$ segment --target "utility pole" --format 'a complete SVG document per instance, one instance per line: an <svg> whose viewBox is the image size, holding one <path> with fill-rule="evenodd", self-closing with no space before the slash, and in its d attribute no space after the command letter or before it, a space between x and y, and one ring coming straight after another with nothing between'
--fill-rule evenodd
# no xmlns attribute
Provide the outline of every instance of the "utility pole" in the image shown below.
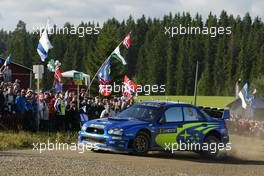
<svg viewBox="0 0 264 176"><path fill-rule="evenodd" d="M40 92L40 80L41 79L37 78L37 92Z"/></svg>
<svg viewBox="0 0 264 176"><path fill-rule="evenodd" d="M194 94L194 104L196 107L197 93L197 86L198 76L199 66L199 62L197 59L196 70L195 81Z"/></svg>

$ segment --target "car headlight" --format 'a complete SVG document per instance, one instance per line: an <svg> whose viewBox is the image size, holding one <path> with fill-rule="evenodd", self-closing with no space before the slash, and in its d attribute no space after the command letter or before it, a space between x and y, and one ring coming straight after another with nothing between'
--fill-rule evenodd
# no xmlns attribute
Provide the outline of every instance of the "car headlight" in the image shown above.
<svg viewBox="0 0 264 176"><path fill-rule="evenodd" d="M119 135L121 135L119 136L123 135L124 129L120 129L117 128L113 129L108 130L108 134Z"/></svg>
<svg viewBox="0 0 264 176"><path fill-rule="evenodd" d="M87 127L86 125L83 125L81 128L82 131L86 131Z"/></svg>

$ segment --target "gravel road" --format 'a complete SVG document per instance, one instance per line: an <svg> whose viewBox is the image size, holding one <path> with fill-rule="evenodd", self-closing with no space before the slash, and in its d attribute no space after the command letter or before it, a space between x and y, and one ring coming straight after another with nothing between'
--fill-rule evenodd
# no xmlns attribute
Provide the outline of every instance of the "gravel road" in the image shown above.
<svg viewBox="0 0 264 176"><path fill-rule="evenodd" d="M101 175L105 176L112 175L116 176L123 175L146 175L150 176L159 175L172 175L181 176L198 175L202 176L217 175L221 176L230 175L261 176L264 172L264 141L257 140L257 141L248 138L240 137L233 137L233 148L232 150L225 159L214 161L203 159L198 155L191 152L179 152L173 155L168 154L152 153L147 156L142 157L125 154L103 153L98 153L87 151L81 154L76 151L46 151L42 153L38 151L29 149L25 150L13 150L0 152L0 176L9 175L65 175Z"/></svg>

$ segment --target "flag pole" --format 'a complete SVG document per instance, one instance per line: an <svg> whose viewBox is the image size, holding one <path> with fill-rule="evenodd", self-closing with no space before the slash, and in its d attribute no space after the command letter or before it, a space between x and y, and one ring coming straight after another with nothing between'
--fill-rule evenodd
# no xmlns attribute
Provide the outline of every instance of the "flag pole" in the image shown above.
<svg viewBox="0 0 264 176"><path fill-rule="evenodd" d="M2 71L2 69L6 67L5 63L8 58L11 54L9 54L9 55L5 60L5 61L2 66L1 65L0 71Z"/></svg>
<svg viewBox="0 0 264 176"><path fill-rule="evenodd" d="M196 102L197 104L196 100L197 102L197 86L198 82L197 84L198 78L198 74L199 66L199 62L197 59L196 68L195 82L194 93L194 104L196 107Z"/></svg>
<svg viewBox="0 0 264 176"><path fill-rule="evenodd" d="M3 64L0 69L1 72L4 67L4 64Z"/></svg>
<svg viewBox="0 0 264 176"><path fill-rule="evenodd" d="M93 77L89 85L89 97L90 95L90 88L96 76L105 63L109 60L114 51L111 52L111 53L103 63L97 71L95 75ZM120 46L123 42L125 40L122 40L118 45L116 48ZM87 89L86 92L88 91Z"/></svg>
<svg viewBox="0 0 264 176"><path fill-rule="evenodd" d="M2 69L4 65L4 64L5 63L0 63L3 64L0 69L0 72L2 72ZM1 56L0 58L2 61L3 62L3 60Z"/></svg>
<svg viewBox="0 0 264 176"><path fill-rule="evenodd" d="M103 66L110 58L110 56L109 56L100 67L96 73L93 77L89 85L89 90L90 88L90 87L94 80L99 71Z"/></svg>

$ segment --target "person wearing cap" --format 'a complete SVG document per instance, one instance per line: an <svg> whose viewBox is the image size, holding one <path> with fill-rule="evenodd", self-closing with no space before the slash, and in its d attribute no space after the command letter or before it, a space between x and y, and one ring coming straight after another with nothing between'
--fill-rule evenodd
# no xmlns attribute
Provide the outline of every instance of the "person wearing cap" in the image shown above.
<svg viewBox="0 0 264 176"><path fill-rule="evenodd" d="M26 110L26 97L25 99L26 92L23 88L16 98L15 102L16 108L16 112L20 114L24 114Z"/></svg>
<svg viewBox="0 0 264 176"><path fill-rule="evenodd" d="M57 129L64 130L65 130L65 118L64 120L65 116L65 102L62 95L63 94L57 93L55 97L56 101L55 99L54 107L56 112L56 118L57 126L56 124Z"/></svg>
<svg viewBox="0 0 264 176"><path fill-rule="evenodd" d="M17 124L16 124L18 129L23 128L24 122L24 116L26 109L26 97L25 99L26 92L23 88L19 94L19 91L15 100L15 104L17 116Z"/></svg>
<svg viewBox="0 0 264 176"><path fill-rule="evenodd" d="M34 95L33 90L29 89L28 89L26 93L26 111L24 117L25 117L24 120L25 126L27 130L32 130L32 131L36 129L35 126L35 119L34 112L35 114L34 103L35 98Z"/></svg>

